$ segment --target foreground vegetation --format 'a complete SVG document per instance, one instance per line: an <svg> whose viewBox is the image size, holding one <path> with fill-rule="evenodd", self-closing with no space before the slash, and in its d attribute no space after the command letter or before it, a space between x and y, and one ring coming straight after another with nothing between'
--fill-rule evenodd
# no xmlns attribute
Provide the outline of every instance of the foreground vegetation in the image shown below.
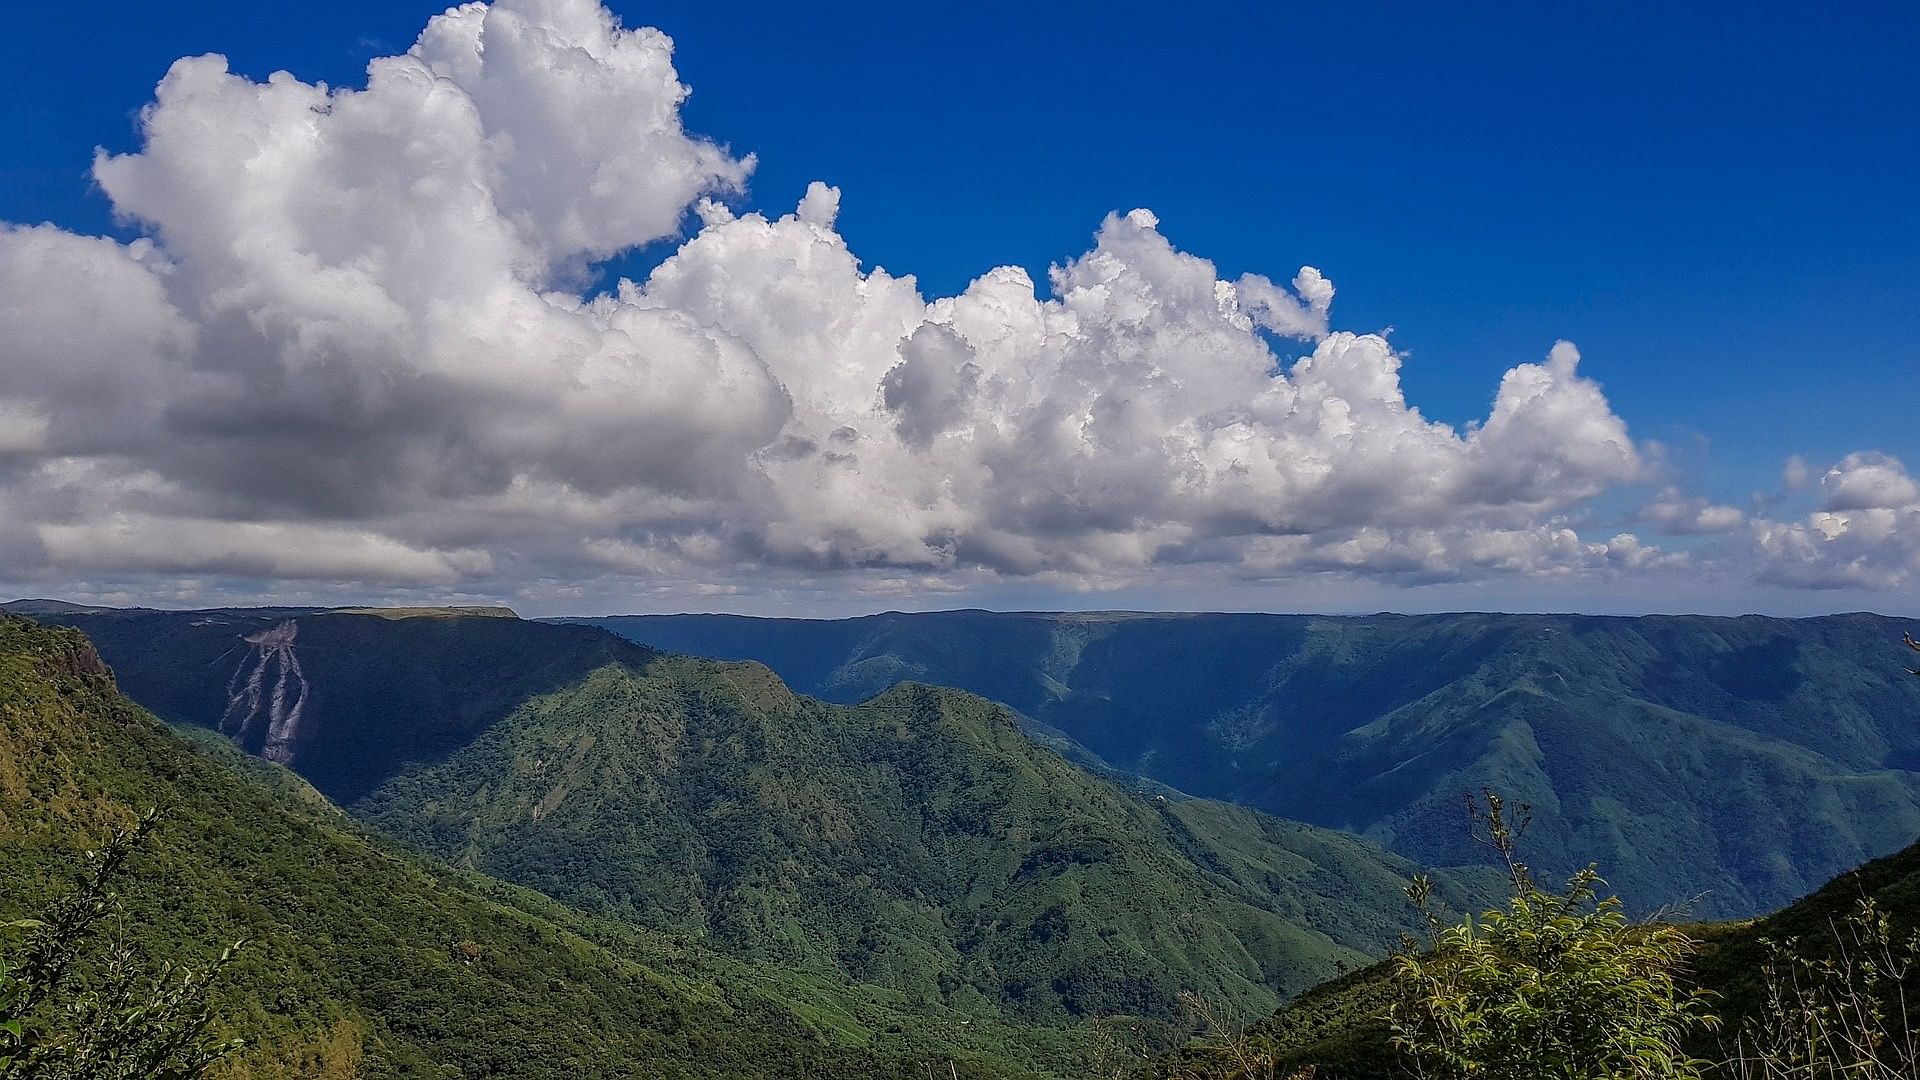
<svg viewBox="0 0 1920 1080"><path fill-rule="evenodd" d="M1225 1025L1164 1065L1162 1074L1187 1080L1383 1080L1656 1080L1909 1080L1920 1075L1920 844L1843 876L1802 901L1760 921L1701 925L1628 921L1591 871L1580 872L1561 891L1542 890L1513 854L1511 826L1495 798L1482 833L1510 862L1513 890L1508 904L1448 925L1436 919L1434 936L1385 962L1310 991L1269 1020L1244 1030ZM1428 900L1416 882L1413 899Z"/></svg>
<svg viewBox="0 0 1920 1080"><path fill-rule="evenodd" d="M117 831L100 850L87 853L88 871L79 886L53 900L42 918L15 920L0 926L0 932L23 939L11 965L0 959L0 1080L194 1080L245 1046L243 1040L210 1037L213 1015L210 993L215 975L231 960L238 943L201 971L180 971L169 961L150 968L128 940L96 941L117 902L111 887L130 853L153 832L158 816L151 811L132 826Z"/></svg>

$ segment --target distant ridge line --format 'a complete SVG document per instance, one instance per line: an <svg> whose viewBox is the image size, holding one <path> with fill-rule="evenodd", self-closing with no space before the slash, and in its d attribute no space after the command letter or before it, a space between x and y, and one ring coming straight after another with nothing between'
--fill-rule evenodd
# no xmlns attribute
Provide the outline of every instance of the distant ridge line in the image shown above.
<svg viewBox="0 0 1920 1080"><path fill-rule="evenodd" d="M873 619L976 615L1060 619L1177 619L1210 617L1281 618L1344 620L1395 619L1436 619L1468 617L1560 619L1568 618L1617 620L1702 619L1725 620L1755 619L1797 621L1860 617L1920 620L1920 616L1864 610L1826 612L1800 615L1785 615L1751 612L1725 614L1696 612L1591 613L1576 611L1535 611L1460 610L1425 612L1374 611L1370 612L1098 609L1078 610L946 608L917 611L890 610L843 616L801 615L762 615L715 611L620 612L598 615L567 614L535 617L535 621L562 623L589 623L607 619L707 618L775 622L847 623Z"/></svg>

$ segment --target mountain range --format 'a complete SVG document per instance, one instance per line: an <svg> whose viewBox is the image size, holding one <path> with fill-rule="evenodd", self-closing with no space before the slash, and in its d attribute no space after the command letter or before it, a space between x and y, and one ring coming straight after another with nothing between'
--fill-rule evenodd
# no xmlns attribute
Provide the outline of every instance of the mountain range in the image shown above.
<svg viewBox="0 0 1920 1080"><path fill-rule="evenodd" d="M1889 658L1901 625L1872 615L1800 620L1471 615L1361 618L946 613L818 622L691 616L531 622L502 609L230 609L178 612L19 602L0 618L0 918L32 910L116 819L157 804L168 820L124 899L130 927L153 950L205 957L236 937L250 940L224 992L227 1024L254 1041L231 1077L678 1076L1065 1076L1174 1047L1190 1031L1195 996L1234 1022L1276 1014L1257 1029L1295 1059L1364 1068L1384 1052L1369 1004L1382 990L1376 960L1414 926L1402 886L1434 866L1444 907L1471 911L1499 891L1454 800L1483 784L1533 804L1525 848L1544 876L1595 859L1632 902L1652 906L1695 895L1694 914L1752 914L1833 864L1899 849L1917 834L1913 681ZM1712 927L1700 978L1736 998L1760 936L1815 919L1804 903L1762 923ZM1913 912L1909 853L1862 870L1898 911Z"/></svg>
<svg viewBox="0 0 1920 1080"><path fill-rule="evenodd" d="M1412 922L1399 888L1417 867L1357 837L1082 769L1021 730L1006 708L957 690L901 684L852 706L796 696L764 665L665 655L596 628L451 612L380 614L294 609L175 612L40 610L40 617L85 629L132 698L178 726L216 729L247 751L285 765L369 827L455 865L537 890L581 912L685 939L735 959L878 988L918 1007L1048 1025L1107 1015L1178 1023L1181 992L1197 992L1242 1016L1268 1012L1287 996L1383 953ZM1443 875L1459 900L1485 891L1483 875Z"/></svg>
<svg viewBox="0 0 1920 1080"><path fill-rule="evenodd" d="M1561 875L1593 860L1637 910L1682 907L1701 917L1745 917L1788 903L1862 861L1901 848L1920 831L1920 684L1900 666L1902 621L1862 613L1809 619L1476 614L1340 617L1243 614L1023 613L957 611L830 620L762 619L713 615L636 616L583 620L664 650L764 662L803 694L851 702L903 678L960 688L1006 704L1040 727L1060 733L1114 769L1293 820L1357 832L1425 865L1459 865L1483 858L1461 825L1461 795L1489 786L1533 807L1529 845L1546 871Z"/></svg>
<svg viewBox="0 0 1920 1080"><path fill-rule="evenodd" d="M962 1076L1038 1076L1051 1072L1048 1055L1073 1054L1073 1038L914 1010L898 996L772 967L741 964L690 942L579 914L534 892L420 856L356 823L288 770L248 758L212 733L170 729L121 695L108 668L80 633L0 615L0 921L43 910L47 898L70 888L88 851L138 811L159 807L162 824L120 888L112 930L153 955L201 965L235 940L244 941L221 978L217 1007L227 1033L245 1036L250 1046L220 1074L230 1080L526 1078L771 1076L854 1077L919 1074L921 1063L937 1059Z"/></svg>

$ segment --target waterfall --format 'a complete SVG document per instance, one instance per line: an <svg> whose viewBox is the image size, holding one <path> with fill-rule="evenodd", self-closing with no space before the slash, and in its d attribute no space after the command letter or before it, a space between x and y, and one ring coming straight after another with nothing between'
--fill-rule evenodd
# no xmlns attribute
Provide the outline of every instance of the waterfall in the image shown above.
<svg viewBox="0 0 1920 1080"><path fill-rule="evenodd" d="M294 647L299 625L294 620L287 620L242 638L249 648L228 682L228 703L218 729L244 747L250 747L258 735L260 757L283 765L291 762L309 689Z"/></svg>

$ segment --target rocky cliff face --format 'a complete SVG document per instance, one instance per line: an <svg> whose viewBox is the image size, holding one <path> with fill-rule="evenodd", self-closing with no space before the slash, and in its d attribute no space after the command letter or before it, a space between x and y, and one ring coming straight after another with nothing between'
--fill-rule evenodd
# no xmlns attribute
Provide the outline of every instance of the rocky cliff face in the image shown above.
<svg viewBox="0 0 1920 1080"><path fill-rule="evenodd" d="M168 721L217 729L251 754L292 766L329 797L347 804L409 764L443 758L530 697L574 682L616 658L643 663L653 652L596 629L533 623L488 611L351 612L320 609L232 609L185 612L41 609L36 619L83 629L96 642L128 694Z"/></svg>

